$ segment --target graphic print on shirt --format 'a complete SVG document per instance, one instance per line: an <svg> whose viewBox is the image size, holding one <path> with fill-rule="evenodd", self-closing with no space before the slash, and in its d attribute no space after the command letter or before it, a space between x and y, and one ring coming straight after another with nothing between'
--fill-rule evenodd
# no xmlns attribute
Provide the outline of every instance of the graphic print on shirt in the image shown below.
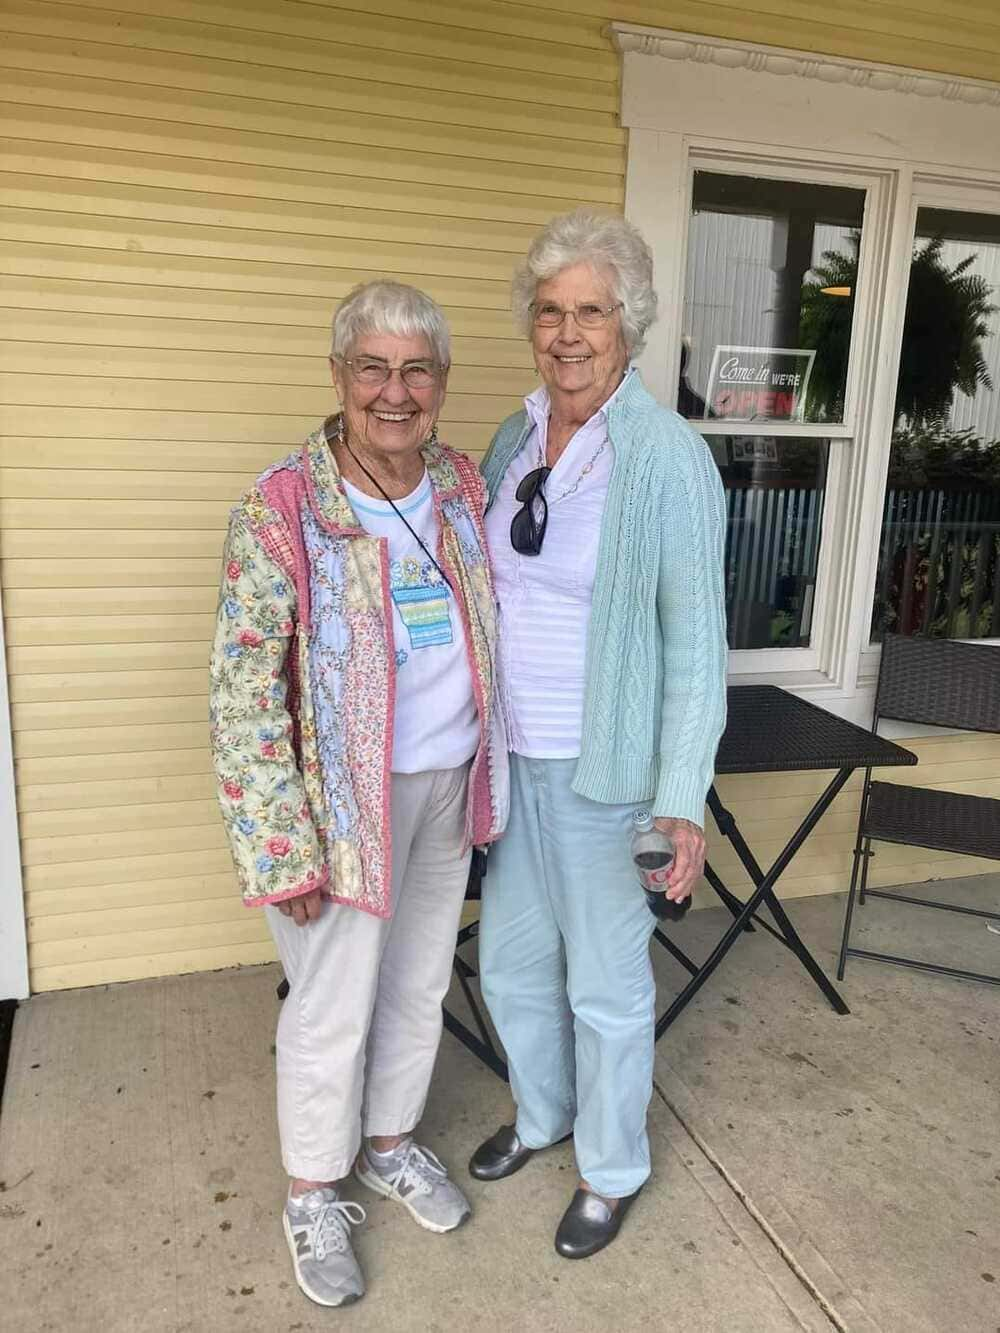
<svg viewBox="0 0 1000 1333"><path fill-rule="evenodd" d="M413 555L401 558L390 563L390 586L392 596L401 620L407 630L411 649L416 650L453 643L453 633L450 610L450 590L436 567L429 561L422 561ZM406 654L397 654L397 666L406 660Z"/></svg>

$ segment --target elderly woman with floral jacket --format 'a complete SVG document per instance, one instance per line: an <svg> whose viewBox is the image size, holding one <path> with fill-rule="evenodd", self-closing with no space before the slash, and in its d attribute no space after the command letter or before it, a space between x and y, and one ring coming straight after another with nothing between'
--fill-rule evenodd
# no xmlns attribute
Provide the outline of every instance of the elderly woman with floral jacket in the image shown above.
<svg viewBox="0 0 1000 1333"><path fill-rule="evenodd" d="M292 1182L282 1221L299 1286L316 1303L336 1306L359 1298L365 1287L350 1244L350 1226L363 1220L363 1210L341 1197L340 1183L352 1169L375 1192L400 1201L424 1228L448 1232L469 1216L469 1205L434 1154L413 1141L435 1060L471 846L495 840L506 819L506 746L494 710L495 609L483 524L485 489L472 462L437 442L436 423L444 398L450 358L447 326L439 307L421 292L398 283L376 281L351 292L333 319L332 370L343 410L313 434L302 449L266 471L233 512L226 549L211 677L212 740L222 808L244 901L265 909L289 985L277 1033L278 1111L283 1160Z"/></svg>

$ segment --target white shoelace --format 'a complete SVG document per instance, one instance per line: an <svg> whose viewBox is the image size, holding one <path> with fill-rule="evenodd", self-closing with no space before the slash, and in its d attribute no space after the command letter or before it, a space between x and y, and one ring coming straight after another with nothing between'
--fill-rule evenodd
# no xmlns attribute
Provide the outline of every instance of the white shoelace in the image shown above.
<svg viewBox="0 0 1000 1333"><path fill-rule="evenodd" d="M315 1238L313 1248L316 1259L322 1261L328 1253L342 1253L347 1249L350 1226L366 1222L366 1213L362 1206L352 1201L334 1200L323 1205L312 1221Z"/></svg>
<svg viewBox="0 0 1000 1333"><path fill-rule="evenodd" d="M423 1194L431 1193L435 1185L447 1179L447 1170L437 1157L428 1149L422 1148L411 1140L401 1163L397 1170L386 1179L391 1186L398 1189L407 1184L412 1184L414 1188Z"/></svg>

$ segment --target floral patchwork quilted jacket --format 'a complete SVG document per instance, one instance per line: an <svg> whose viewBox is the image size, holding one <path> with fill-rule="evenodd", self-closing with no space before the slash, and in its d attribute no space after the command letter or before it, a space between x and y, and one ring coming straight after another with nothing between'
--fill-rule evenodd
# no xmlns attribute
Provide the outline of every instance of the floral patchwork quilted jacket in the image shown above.
<svg viewBox="0 0 1000 1333"><path fill-rule="evenodd" d="M395 695L395 655L387 541L366 534L349 505L327 439L328 424L311 435L303 449L264 472L233 512L227 539L211 672L211 735L220 802L245 903L274 903L321 888L328 897L380 916L391 915L390 771ZM507 819L507 748L494 697L496 614L483 522L485 489L472 460L442 445L428 445L423 451L441 534L436 557L447 576L462 614L480 724L480 744L471 764L466 829L469 843L486 844L498 837Z"/></svg>

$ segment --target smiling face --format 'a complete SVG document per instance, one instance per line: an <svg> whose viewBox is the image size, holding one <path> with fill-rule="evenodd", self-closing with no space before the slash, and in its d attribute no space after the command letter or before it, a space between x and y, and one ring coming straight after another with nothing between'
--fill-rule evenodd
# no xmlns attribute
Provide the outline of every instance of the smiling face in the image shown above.
<svg viewBox="0 0 1000 1333"><path fill-rule="evenodd" d="M577 416L584 408L588 417L609 398L621 380L628 363L628 355L622 331L620 310L616 310L599 328L580 328L572 314L568 314L558 327L532 326L532 344L536 366L555 403L560 396L573 405ZM535 304L550 303L568 311L590 303L605 308L617 304L608 275L582 262L564 269L554 277L540 282L535 291Z"/></svg>
<svg viewBox="0 0 1000 1333"><path fill-rule="evenodd" d="M382 385L361 384L347 363L331 361L333 376L344 413L347 440L371 453L382 454L399 459L420 449L436 422L444 400L447 381L447 369L443 369L427 387L414 388L406 385L397 371ZM402 337L393 335L371 334L360 337L351 349L348 359L355 365L363 359L380 360L398 368L410 362L434 363L434 353L426 336Z"/></svg>

